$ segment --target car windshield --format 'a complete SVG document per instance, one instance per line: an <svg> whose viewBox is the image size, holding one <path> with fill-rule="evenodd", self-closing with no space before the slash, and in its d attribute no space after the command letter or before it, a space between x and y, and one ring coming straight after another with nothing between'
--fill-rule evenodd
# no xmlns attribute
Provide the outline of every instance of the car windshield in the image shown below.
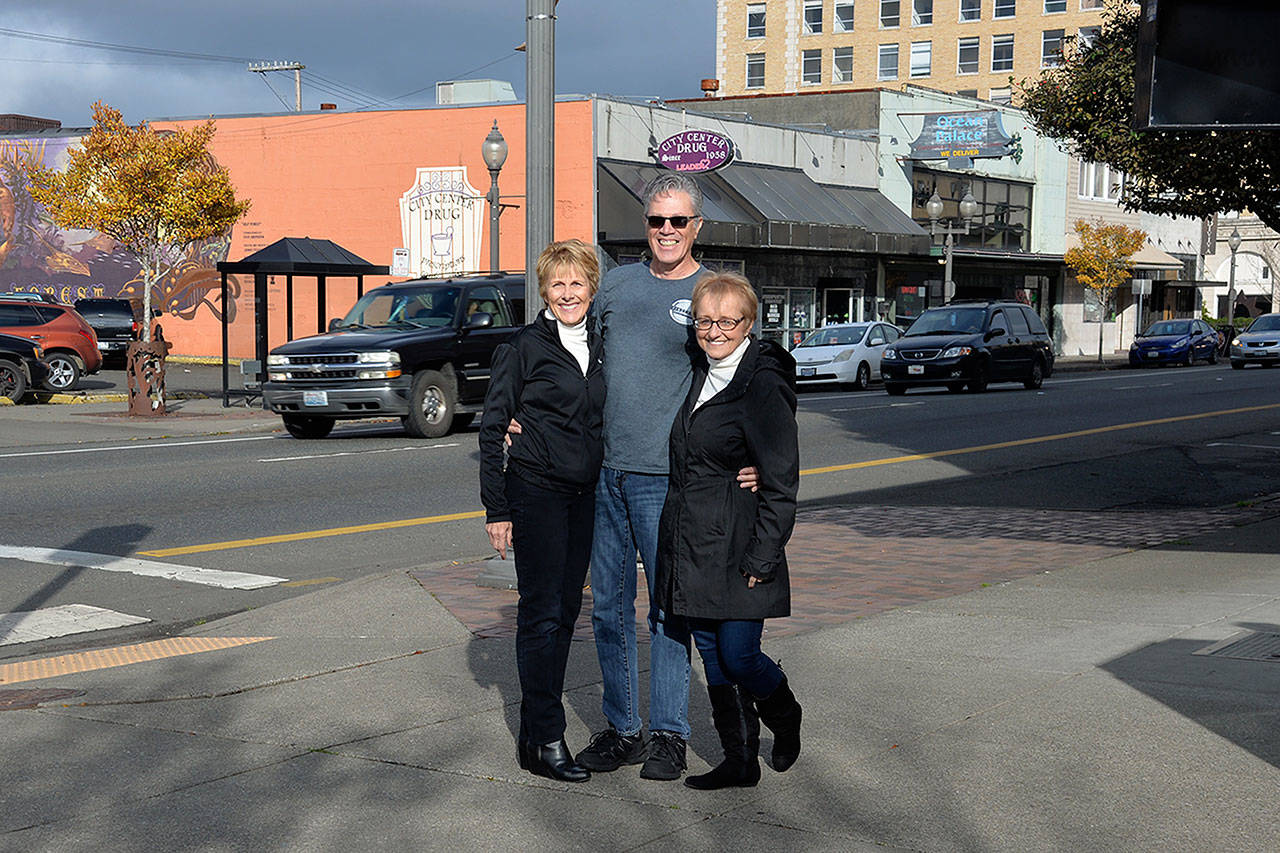
<svg viewBox="0 0 1280 853"><path fill-rule="evenodd" d="M907 329L906 336L916 336L943 333L976 333L982 330L986 312L985 308L971 307L927 310Z"/></svg>
<svg viewBox="0 0 1280 853"><path fill-rule="evenodd" d="M1183 320L1181 321L1161 321L1154 323L1148 327L1144 334L1145 337L1161 336L1188 335L1190 332L1190 321Z"/></svg>
<svg viewBox="0 0 1280 853"><path fill-rule="evenodd" d="M1257 317L1248 328L1247 332L1263 332L1280 330L1280 314L1270 314Z"/></svg>
<svg viewBox="0 0 1280 853"><path fill-rule="evenodd" d="M342 320L341 326L355 328L402 327L443 327L451 325L455 318L460 288L433 286L418 289L410 288L380 289L372 291L361 297Z"/></svg>
<svg viewBox="0 0 1280 853"><path fill-rule="evenodd" d="M866 327L841 326L822 328L812 333L801 342L797 348L830 346L835 345L851 345L859 343L865 335Z"/></svg>

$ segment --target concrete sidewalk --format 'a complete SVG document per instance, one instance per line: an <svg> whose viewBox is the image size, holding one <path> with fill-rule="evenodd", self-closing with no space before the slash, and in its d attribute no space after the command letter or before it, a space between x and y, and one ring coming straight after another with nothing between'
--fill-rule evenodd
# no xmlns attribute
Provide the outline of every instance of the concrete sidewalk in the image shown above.
<svg viewBox="0 0 1280 853"><path fill-rule="evenodd" d="M491 589L463 602L475 566L438 565L359 579L208 624L164 646L115 653L107 662L140 661L44 678L50 667L101 666L104 661L74 655L56 662L15 661L0 667L0 700L39 707L5 711L0 773L12 782L0 788L0 848L22 850L676 849L1272 851L1280 848L1275 796L1280 777L1280 668L1273 662L1194 654L1245 629L1280 635L1280 505L1268 502L1175 519L1184 539L1138 550L1125 547L1127 533L1149 543L1168 536L1153 514L1108 529L1086 518L1052 519L1001 533L968 522L944 538L957 546L912 557L895 534L829 507L803 514L794 545L797 554L826 554L792 620L778 620L765 649L782 660L805 709L804 753L785 776L768 771L755 789L707 793L639 779L635 766L569 786L530 776L515 764L518 689L510 638L471 623L509 624L516 595ZM580 749L601 720L599 674L589 634L574 644L567 683L570 746ZM719 759L698 663L694 665L692 772ZM850 609L838 596L872 584L876 560L897 578L874 609ZM802 612L815 601L829 604L823 619Z"/></svg>

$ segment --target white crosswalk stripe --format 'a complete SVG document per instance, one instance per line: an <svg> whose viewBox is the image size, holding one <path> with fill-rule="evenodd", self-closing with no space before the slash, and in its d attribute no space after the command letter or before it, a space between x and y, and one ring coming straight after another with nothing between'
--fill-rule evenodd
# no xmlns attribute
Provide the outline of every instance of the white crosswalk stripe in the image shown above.
<svg viewBox="0 0 1280 853"><path fill-rule="evenodd" d="M18 644L75 634L146 623L152 620L102 608L81 604L70 604L30 611L7 613L0 613L0 645Z"/></svg>
<svg viewBox="0 0 1280 853"><path fill-rule="evenodd" d="M10 558L29 562L121 572L231 589L251 590L269 587L284 582L287 578L232 571L217 570L110 555L66 550L19 546L0 545L0 558Z"/></svg>

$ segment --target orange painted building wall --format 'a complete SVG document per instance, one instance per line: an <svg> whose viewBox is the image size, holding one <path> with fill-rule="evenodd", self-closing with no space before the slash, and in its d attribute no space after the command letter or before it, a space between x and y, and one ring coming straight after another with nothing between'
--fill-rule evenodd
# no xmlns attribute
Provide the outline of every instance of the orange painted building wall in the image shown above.
<svg viewBox="0 0 1280 853"><path fill-rule="evenodd" d="M498 181L503 198L519 206L506 209L501 218L500 263L506 270L524 267L525 213L525 111L523 103L394 111L258 116L217 118L211 150L218 163L228 168L237 196L252 200L252 208L234 228L227 259L236 262L283 237L329 239L371 263L391 265L393 249L404 246L399 199L413 186L419 168L465 166L469 183L483 196L491 180L481 157L481 144L496 119L510 151ZM556 103L555 237L593 240L594 164L591 101L583 100ZM191 320L167 315L161 322L175 354L212 356L221 354L221 327L216 307L220 300L216 284ZM235 276L229 348L233 357L253 357L253 276ZM315 318L315 278L294 276L293 337L311 334L329 318ZM285 276L269 277L270 346L286 341ZM328 279L328 317L342 316L356 298L355 279ZM485 204L480 270L488 267L488 208ZM154 123L157 129L196 124L185 120ZM365 290L393 279L366 277Z"/></svg>

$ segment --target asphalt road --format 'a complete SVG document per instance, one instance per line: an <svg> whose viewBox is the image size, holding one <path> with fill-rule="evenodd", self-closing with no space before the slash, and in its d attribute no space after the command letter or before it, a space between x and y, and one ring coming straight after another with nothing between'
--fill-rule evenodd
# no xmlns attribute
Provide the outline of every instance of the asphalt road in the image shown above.
<svg viewBox="0 0 1280 853"><path fill-rule="evenodd" d="M78 445L73 455L60 445L24 446L21 455L0 456L0 486L8 507L0 543L140 557L172 564L273 575L290 581L264 590L234 590L0 558L0 613L81 602L149 618L148 625L119 630L121 640L146 636L372 572L480 556L488 550L479 518L475 429L432 442L408 439L397 422L341 424L326 441L298 441L282 433ZM963 506L1086 509L1219 506L1274 491L1280 467L1280 371L1233 371L1222 366L1059 374L1037 392L1002 384L979 396L927 390L892 398L881 392L805 391L800 396L802 502L929 507ZM52 650L91 641L83 636L44 642ZM0 658L41 648L0 645Z"/></svg>

